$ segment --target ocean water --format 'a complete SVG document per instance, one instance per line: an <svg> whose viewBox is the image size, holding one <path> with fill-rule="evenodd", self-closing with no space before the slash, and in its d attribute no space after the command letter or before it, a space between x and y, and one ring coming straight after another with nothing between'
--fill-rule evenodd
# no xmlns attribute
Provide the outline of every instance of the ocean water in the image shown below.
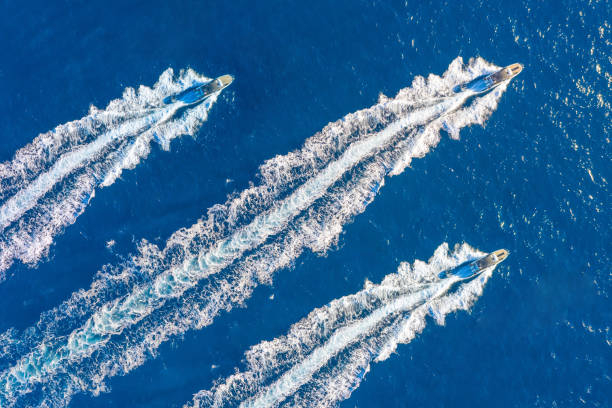
<svg viewBox="0 0 612 408"><path fill-rule="evenodd" d="M0 287L0 406L179 407L185 406L498 407L607 407L612 397L611 268L610 126L612 70L609 2L324 2L89 2L5 2L0 5L0 111ZM236 78L228 88L198 106L163 105L164 97L223 74ZM506 261L469 282L439 278L438 273L499 248L511 251ZM515 62L525 65L522 74L484 95L456 92L456 86Z"/></svg>

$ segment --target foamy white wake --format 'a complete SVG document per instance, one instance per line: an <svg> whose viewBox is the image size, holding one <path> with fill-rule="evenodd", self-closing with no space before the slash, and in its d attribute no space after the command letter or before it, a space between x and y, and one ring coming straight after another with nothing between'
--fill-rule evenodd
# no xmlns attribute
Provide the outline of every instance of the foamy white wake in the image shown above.
<svg viewBox="0 0 612 408"><path fill-rule="evenodd" d="M190 227L174 233L163 250L144 241L139 252L129 263L104 269L89 289L78 292L60 306L44 314L36 325L23 333L9 331L0 336L0 361L6 368L0 375L0 401L10 405L26 402L51 406L64 406L74 393L86 390L96 393L104 390L107 377L128 372L156 353L157 347L171 337L210 324L219 312L243 303L259 283L271 281L276 271L289 265L307 248L323 253L336 241L344 225L372 201L387 174L398 174L416 157L421 157L439 142L442 127L455 137L463 126L482 124L495 109L505 84L485 95L475 96L469 92L455 93L453 87L499 69L481 59L471 60L467 66L457 58L443 76L416 77L411 87L404 89L394 98L381 97L377 104L332 123L306 141L301 149L268 161L260 169L260 183L210 209L207 217Z"/></svg>
<svg viewBox="0 0 612 408"><path fill-rule="evenodd" d="M466 244L457 245L451 253L446 242L438 247L428 263L417 261L412 265L402 262L397 273L388 275L378 286L367 281L363 291L337 299L325 306L314 310L306 317L292 326L288 334L252 347L245 355L245 369L217 383L212 389L198 392L186 407L224 407L229 406L254 407L298 406L305 407L330 407L349 397L370 369L370 362L387 359L400 343L407 343L425 328L427 315L433 316L439 324L443 324L446 315L460 309L467 310L478 298L492 272L492 268L467 283L460 283L454 275L444 279L437 278L439 273L485 255Z"/></svg>
<svg viewBox="0 0 612 408"><path fill-rule="evenodd" d="M208 80L192 70L183 71L175 77L169 68L161 76L153 88L142 86L136 91L131 88L126 89L122 98L111 102L105 110L99 110L92 106L88 115L80 120L61 125L49 132L38 136L32 143L17 151L12 161L0 164L0 279L16 258L29 265L36 264L47 252L53 242L54 236L60 233L84 211L98 187L111 185L120 175L123 170L135 167L149 153L151 141L156 140L167 150L173 138L183 134L194 134L207 117L207 113L218 95L214 95L202 104L186 109L181 101L167 106L161 101L167 96Z"/></svg>

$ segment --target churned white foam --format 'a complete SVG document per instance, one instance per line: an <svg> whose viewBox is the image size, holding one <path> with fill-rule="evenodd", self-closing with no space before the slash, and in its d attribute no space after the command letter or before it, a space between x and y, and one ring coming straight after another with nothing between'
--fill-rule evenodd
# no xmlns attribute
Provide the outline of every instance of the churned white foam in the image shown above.
<svg viewBox="0 0 612 408"><path fill-rule="evenodd" d="M472 124L482 124L494 109L501 92L477 96L453 92L454 86L498 69L482 60L471 60L467 67L457 58L442 77L416 78L411 87L402 91L393 99L383 97L373 107L348 115L306 140L302 149L271 159L260 168L259 184L231 197L225 204L213 206L202 220L173 234L162 249L143 241L140 253L124 264L106 268L88 290L79 291L57 308L43 315L37 325L22 336L22 351L7 354L5 358L12 361L0 375L0 387L6 400L15 403L28 394L40 392L43 403L53 406L66 404L72 394L86 390L95 393L104 390L107 377L128 372L155 354L159 345L176 335L211 324L219 312L243 303L259 284L272 281L275 272L290 265L306 248L322 253L335 243L345 224L364 210L375 197L388 174L398 174L414 157L421 157L439 142L441 129L454 124L457 129ZM48 397L51 390L62 396L59 400Z"/></svg>
<svg viewBox="0 0 612 408"><path fill-rule="evenodd" d="M270 341L265 341L251 348L245 355L246 368L217 383L212 389L198 392L191 403L186 405L192 407L220 407L229 406L254 407L274 407L282 403L289 406L333 406L350 395L369 370L371 362L386 359L399 343L407 343L425 328L427 315L433 316L439 324L444 324L444 316L457 310L470 308L480 295L493 269L489 270L465 284L454 276L444 279L438 277L439 273L485 255L466 244L458 245L450 252L447 244L441 244L428 262L402 263L396 273L388 275L380 284L367 283L362 291L334 300L325 306L314 310L306 317L291 327L288 334Z"/></svg>
<svg viewBox="0 0 612 408"><path fill-rule="evenodd" d="M182 134L194 134L206 119L208 111L219 95L214 95L202 103L185 111L183 103L163 104L164 97L208 79L191 70L183 71L175 78L172 69L167 69L152 89L141 85L138 91L128 87L122 98L111 102L104 111L91 106L89 114L80 120L61 125L52 131L39 136L29 145L17 151L12 161L0 164L0 273L9 268L16 258L27 264L34 264L47 253L55 235L74 222L85 209L98 187L111 185L120 175L123 170L133 168L149 153L151 141L156 140L163 148L168 149L171 140Z"/></svg>

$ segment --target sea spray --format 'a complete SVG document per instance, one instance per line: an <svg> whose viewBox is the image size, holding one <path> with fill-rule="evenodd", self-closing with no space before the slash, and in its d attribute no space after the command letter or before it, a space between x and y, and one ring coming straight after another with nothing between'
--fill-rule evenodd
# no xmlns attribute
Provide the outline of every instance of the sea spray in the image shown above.
<svg viewBox="0 0 612 408"><path fill-rule="evenodd" d="M275 271L290 265L305 248L324 253L335 241L346 223L366 208L381 187L387 174L398 174L414 158L423 156L439 142L441 129L457 129L472 124L482 124L494 110L505 86L501 86L491 93L471 99L468 106L460 106L466 95L456 95L452 90L455 85L498 69L480 59L473 60L465 67L459 59L453 62L443 77L416 78L411 88L401 91L394 99L382 98L374 107L357 112L329 125L307 141L302 149L268 161L260 169L260 183L230 198L227 203L210 208L208 216L191 227L177 231L162 250L143 242L140 254L124 265L106 268L89 290L78 292L56 309L45 314L36 326L21 337L13 331L6 336L24 344L18 350L2 356L10 363L0 375L0 384L5 400L15 404L23 398L57 407L66 404L74 393L85 389L95 393L105 390L105 378L128 372L156 354L157 347L172 336L211 324L221 310L228 310L246 300L258 284L272 281Z"/></svg>
<svg viewBox="0 0 612 408"><path fill-rule="evenodd" d="M417 261L413 264L402 263L396 273L388 275L380 284L367 283L362 291L331 301L328 305L314 310L306 317L291 327L288 334L252 347L245 355L245 369L217 383L211 390L200 391L186 407L220 407L231 406L252 407L303 406L330 407L349 397L370 369L370 363L387 359L400 343L407 343L426 327L426 315L432 316L441 325L449 313L470 308L480 295L492 272L492 267L468 282L461 282L454 275L444 279L438 277L439 273L485 255L466 244L458 245L451 251L445 242L438 247L428 262Z"/></svg>
<svg viewBox="0 0 612 408"><path fill-rule="evenodd" d="M126 89L122 98L111 102L103 111L92 106L88 115L80 120L67 123L37 137L28 145L17 151L12 161L0 164L0 278L17 258L26 264L34 265L47 253L55 238L84 211L98 188L111 185L121 174L123 170L133 168L148 155L152 140L157 141L164 149L168 149L171 140L183 134L194 135L207 118L208 111L217 99L218 94L214 94L203 103L186 108L181 102L168 105L162 103L164 97L208 80L192 70L182 71L176 77L169 68L161 76L153 88L142 86L137 91L131 88Z"/></svg>

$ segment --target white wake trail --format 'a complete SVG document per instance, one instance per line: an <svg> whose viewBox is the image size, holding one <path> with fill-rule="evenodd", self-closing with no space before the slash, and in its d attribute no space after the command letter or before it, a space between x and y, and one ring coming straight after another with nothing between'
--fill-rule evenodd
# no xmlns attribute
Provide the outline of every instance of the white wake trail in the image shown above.
<svg viewBox="0 0 612 408"><path fill-rule="evenodd" d="M172 70L167 70L153 88L141 87L137 92L130 88L126 90L122 99L111 102L103 112L92 107L89 114L80 120L59 126L51 132L39 136L29 145L19 150L11 162L0 163L0 277L18 259L27 264L34 265L47 254L55 235L59 234L83 212L94 195L97 188L113 184L123 170L135 167L149 153L151 140L156 140L167 150L172 139L182 134L193 134L207 118L207 113L218 95L214 95L206 101L182 114L176 113L186 106L181 101L165 107L162 102L164 97L207 79L190 70L181 73L177 78L173 78Z"/></svg>
<svg viewBox="0 0 612 408"><path fill-rule="evenodd" d="M246 251L261 244L270 236L279 232L294 217L314 202L347 171L378 147L384 146L392 137L408 126L421 125L436 118L445 112L452 111L461 106L469 94L460 94L432 107L394 123L382 131L351 146L337 161L333 162L318 175L301 186L272 210L257 217L251 223L228 238L221 241L198 257L185 260L182 266L160 274L151 284L137 289L128 296L106 305L92 316L83 327L70 334L65 344L54 350L40 349L26 359L19 362L20 368L10 374L16 379L40 377L55 369L63 360L79 358L92 352L92 348L99 347L106 343L112 335L121 333L124 328L136 323L153 310L161 306L166 299L180 296L183 292L196 284L200 280L226 267Z"/></svg>
<svg viewBox="0 0 612 408"><path fill-rule="evenodd" d="M246 370L235 374L206 391L200 391L186 407L219 407L239 405L243 407L274 407L281 404L289 406L334 406L340 401L349 397L369 369L370 362L386 359L399 343L407 343L425 327L426 315L431 314L439 323L443 323L444 316L459 309L468 309L480 295L492 271L487 271L468 283L462 283L459 289L448 293L459 281L455 276L440 280L437 274L484 255L465 244L449 252L447 244L442 244L427 263L417 261L412 265L403 263L396 274L388 275L379 286L368 283L363 291L332 301L326 306L314 310L305 318L292 326L287 335L251 348L245 355Z"/></svg>
<svg viewBox="0 0 612 408"><path fill-rule="evenodd" d="M159 345L176 335L211 324L221 310L228 310L246 300L258 284L271 281L275 272L290 265L306 248L323 253L333 244L346 224L372 201L387 174L398 174L415 158L423 156L439 142L442 127L455 133L465 126L483 123L495 109L504 88L476 98L467 106L461 106L468 95L453 93L454 86L498 69L482 60L472 60L467 67L457 58L442 77L416 78L411 87L403 90L393 99L383 98L372 108L357 112L327 126L319 133L308 139L302 149L268 161L260 169L261 184L234 196L225 204L212 207L207 217L189 228L176 231L162 250L146 242L130 263L103 272L88 291L79 291L57 308L43 315L37 325L22 336L13 330L0 337L0 351L6 343L4 358L14 362L0 374L0 397L13 404L28 398L52 406L64 406L74 393L85 390L97 393L105 389L105 378L128 372L154 355Z"/></svg>
<svg viewBox="0 0 612 408"><path fill-rule="evenodd" d="M103 134L94 141L62 155L53 165L50 170L42 174L12 197L5 201L0 208L0 231L15 221L34 206L39 199L47 193L61 180L76 169L97 158L100 153L113 141L125 138L131 135L140 133L157 123L167 120L181 107L177 105L166 108L162 108L149 116L125 123L109 132Z"/></svg>

